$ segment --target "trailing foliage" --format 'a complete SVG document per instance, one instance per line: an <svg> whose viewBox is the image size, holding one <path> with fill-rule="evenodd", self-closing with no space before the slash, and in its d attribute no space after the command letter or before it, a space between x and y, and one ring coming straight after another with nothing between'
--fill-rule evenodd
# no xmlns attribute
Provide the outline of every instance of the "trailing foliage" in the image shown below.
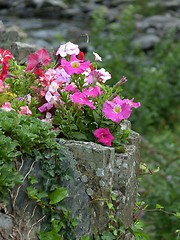
<svg viewBox="0 0 180 240"><path fill-rule="evenodd" d="M48 239L49 235L58 237L58 239L73 239L73 234L71 230L74 228L75 221L71 220L68 209L63 207L63 201L67 195L67 190L61 186L62 180L66 177L67 172L62 170L62 162L64 158L63 154L61 152L62 148L56 141L57 132L51 129L52 127L48 124L43 122L36 118L18 114L14 111L6 112L0 109L0 142L1 146L0 151L0 192L1 204L11 204L13 213L15 214L16 204L16 199L20 193L20 189L27 193L26 198L34 202L35 206L38 206L41 210L42 216L45 216L46 220L42 227L43 232L39 234L39 239ZM39 168L39 171L42 171L47 174L34 175L34 168ZM28 172L24 172L23 168L26 163L27 160L29 163Z"/></svg>

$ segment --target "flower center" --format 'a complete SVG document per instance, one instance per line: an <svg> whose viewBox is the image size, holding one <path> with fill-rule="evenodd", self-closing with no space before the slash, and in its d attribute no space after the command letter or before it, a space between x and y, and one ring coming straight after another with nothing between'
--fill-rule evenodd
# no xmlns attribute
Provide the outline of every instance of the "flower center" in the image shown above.
<svg viewBox="0 0 180 240"><path fill-rule="evenodd" d="M116 105L113 110L116 114L117 113L121 112L121 107L118 105Z"/></svg>
<svg viewBox="0 0 180 240"><path fill-rule="evenodd" d="M80 64L78 62L74 61L75 62L71 62L71 66L74 68L78 68Z"/></svg>

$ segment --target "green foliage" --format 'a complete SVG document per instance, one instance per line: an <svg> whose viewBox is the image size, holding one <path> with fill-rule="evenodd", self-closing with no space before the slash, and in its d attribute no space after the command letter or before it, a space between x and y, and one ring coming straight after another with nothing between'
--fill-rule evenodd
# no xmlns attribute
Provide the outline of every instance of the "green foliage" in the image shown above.
<svg viewBox="0 0 180 240"><path fill-rule="evenodd" d="M38 206L42 208L42 214L45 214L46 218L46 222L42 226L42 232L38 234L40 239L73 239L73 234L72 230L76 224L76 220L71 220L69 212L64 206L63 201L67 196L67 190L61 186L62 178L66 177L67 172L62 170L62 162L64 158L63 154L61 152L61 146L56 141L57 132L55 132L49 124L43 122L36 118L18 114L14 111L7 112L0 109L0 142L1 146L0 151L0 191L1 203L10 202L12 201L14 196L11 192L20 184L22 184L26 190L28 197ZM33 174L33 167L36 163L42 171L46 172L46 174L37 178ZM28 171L25 176L22 170L25 160L32 161ZM21 167L19 167L20 161L21 163ZM12 205L13 209L16 206Z"/></svg>
<svg viewBox="0 0 180 240"><path fill-rule="evenodd" d="M142 153L143 161L147 162L150 169L155 169L158 167L160 168L159 172L149 175L142 177L143 185L140 181L140 183L143 187L141 190L141 194L143 199L149 206L144 218L146 225L146 229L150 234L152 238L157 239L162 238L166 240L176 238L176 231L179 227L179 214L180 210L179 203L180 194L179 190L179 175L180 153L179 149L180 135L180 130L177 126L175 130L177 135L169 128L159 131L160 132L154 131L149 137L149 142L143 142L143 151Z"/></svg>

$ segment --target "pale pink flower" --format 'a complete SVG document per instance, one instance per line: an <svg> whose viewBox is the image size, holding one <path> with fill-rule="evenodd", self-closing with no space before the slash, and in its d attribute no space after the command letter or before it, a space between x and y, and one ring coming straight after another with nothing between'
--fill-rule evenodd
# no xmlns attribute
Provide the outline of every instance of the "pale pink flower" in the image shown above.
<svg viewBox="0 0 180 240"><path fill-rule="evenodd" d="M20 109L21 109L19 113L25 115L32 115L32 113L28 106L21 106Z"/></svg>
<svg viewBox="0 0 180 240"><path fill-rule="evenodd" d="M53 93L53 94L49 91L48 91L45 96L45 98L48 103L55 104L60 100L60 94L57 92Z"/></svg>
<svg viewBox="0 0 180 240"><path fill-rule="evenodd" d="M57 50L56 55L60 55L62 57L66 57L68 55L74 55L72 54L78 55L80 51L78 45L74 44L70 42L65 43L67 44L60 45L59 49Z"/></svg>
<svg viewBox="0 0 180 240"><path fill-rule="evenodd" d="M100 55L94 52L93 53L95 57L95 61L102 61L102 58L99 56Z"/></svg>
<svg viewBox="0 0 180 240"><path fill-rule="evenodd" d="M57 92L56 91L53 95L50 91L47 91L45 95L45 101L46 99L47 103L45 103L37 109L41 112L49 111L51 109L55 106L56 106L58 102L61 102L60 98L60 94Z"/></svg>
<svg viewBox="0 0 180 240"><path fill-rule="evenodd" d="M57 76L56 71L53 69L51 69L49 68L42 77L39 78L40 81L42 86L45 87L49 86L51 83L52 82L56 80Z"/></svg>
<svg viewBox="0 0 180 240"><path fill-rule="evenodd" d="M111 74L103 68L95 70L98 71L101 75L102 73L101 78L101 80L104 84L107 80L111 79Z"/></svg>
<svg viewBox="0 0 180 240"><path fill-rule="evenodd" d="M113 122L120 123L120 121L124 119L128 119L130 116L132 111L131 108L135 106L136 108L140 106L140 103L135 103L131 101L133 100L125 99L121 100L119 96L118 96L111 101L106 101L103 106L102 112L103 112L105 117L108 119L112 120Z"/></svg>
<svg viewBox="0 0 180 240"><path fill-rule="evenodd" d="M96 108L91 100L88 99L88 98L84 93L80 92L75 92L75 93L70 95L70 100L74 103L79 105L80 106L84 106L84 105L88 106L92 109L96 109Z"/></svg>
<svg viewBox="0 0 180 240"><path fill-rule="evenodd" d="M77 55L73 54L70 59L70 61L66 61L66 59L62 58L61 62L61 66L63 67L67 74L72 75L75 73L76 74L80 74L84 72L88 67L89 69L90 63L89 59L88 61L79 60L76 56Z"/></svg>
<svg viewBox="0 0 180 240"><path fill-rule="evenodd" d="M113 139L114 141L114 137L110 132L108 128L98 128L100 129L96 129L93 134L95 134L93 135L97 138L98 142L103 144L107 146L111 146L112 144Z"/></svg>
<svg viewBox="0 0 180 240"><path fill-rule="evenodd" d="M11 111L12 110L14 109L11 107L11 103L10 102L6 102L2 105L1 109L2 109L7 112Z"/></svg>
<svg viewBox="0 0 180 240"><path fill-rule="evenodd" d="M53 119L52 116L53 115L49 112L47 112L46 115L47 116L43 119L41 121L49 123L51 123Z"/></svg>
<svg viewBox="0 0 180 240"><path fill-rule="evenodd" d="M97 86L92 87L91 85L88 89L84 89L83 92L85 95L89 97L90 96L94 98L95 98L99 95L102 95L104 93L100 90L99 86L95 85Z"/></svg>
<svg viewBox="0 0 180 240"><path fill-rule="evenodd" d="M48 90L49 92L53 93L57 92L58 88L59 88L59 84L54 81L52 82L51 83Z"/></svg>
<svg viewBox="0 0 180 240"><path fill-rule="evenodd" d="M89 74L88 76L86 72L85 84L86 83L88 83L84 85L91 84L96 84L97 82L101 82L102 81L103 73L102 75L99 71L95 70L92 70Z"/></svg>
<svg viewBox="0 0 180 240"><path fill-rule="evenodd" d="M66 71L62 68L56 68L55 70L57 75L56 82L59 83L59 82L66 83L70 83L70 75L66 73Z"/></svg>

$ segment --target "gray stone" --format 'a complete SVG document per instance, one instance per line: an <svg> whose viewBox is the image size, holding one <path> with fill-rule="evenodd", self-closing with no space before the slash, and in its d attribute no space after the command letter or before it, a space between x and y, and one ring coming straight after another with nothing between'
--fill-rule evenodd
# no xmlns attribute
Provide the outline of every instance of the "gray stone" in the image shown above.
<svg viewBox="0 0 180 240"><path fill-rule="evenodd" d="M135 38L132 43L134 46L138 46L145 50L146 49L148 49L154 47L154 45L158 43L160 41L160 37L159 37L155 35L150 34L146 35L143 35Z"/></svg>
<svg viewBox="0 0 180 240"><path fill-rule="evenodd" d="M18 62L22 64L26 62L27 62L28 57L30 53L37 51L37 50L41 48L35 45L19 42L15 41L17 42L12 43L11 46L10 50L13 55Z"/></svg>
<svg viewBox="0 0 180 240"><path fill-rule="evenodd" d="M13 221L11 217L5 214L1 213L0 214L0 240L6 239L10 239L13 231Z"/></svg>

